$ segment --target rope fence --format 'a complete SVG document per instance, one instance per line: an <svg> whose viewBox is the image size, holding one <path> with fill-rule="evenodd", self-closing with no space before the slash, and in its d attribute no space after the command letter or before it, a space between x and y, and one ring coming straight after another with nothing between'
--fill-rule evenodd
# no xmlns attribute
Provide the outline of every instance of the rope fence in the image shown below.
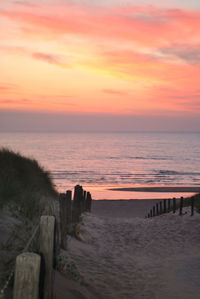
<svg viewBox="0 0 200 299"><path fill-rule="evenodd" d="M8 277L1 290L0 291L0 299L4 299L5 297L5 292L7 289L13 277L14 273L14 269L13 268L10 272ZM28 251L28 250L37 233L39 229L39 224L36 224L34 228L30 238L28 240L23 250L21 251L24 252Z"/></svg>

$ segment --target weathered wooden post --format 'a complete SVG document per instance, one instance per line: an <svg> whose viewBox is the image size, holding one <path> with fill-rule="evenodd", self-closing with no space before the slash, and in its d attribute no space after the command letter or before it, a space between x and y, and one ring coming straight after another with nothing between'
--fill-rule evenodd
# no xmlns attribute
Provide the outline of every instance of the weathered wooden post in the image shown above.
<svg viewBox="0 0 200 299"><path fill-rule="evenodd" d="M147 217L150 218L150 215L149 212Z"/></svg>
<svg viewBox="0 0 200 299"><path fill-rule="evenodd" d="M153 206L153 218L155 215L155 206Z"/></svg>
<svg viewBox="0 0 200 299"><path fill-rule="evenodd" d="M67 228L67 232L69 232L69 227L72 222L72 191L68 190L66 192L66 198L67 214L66 220Z"/></svg>
<svg viewBox="0 0 200 299"><path fill-rule="evenodd" d="M191 216L195 215L194 214L194 202L195 198L193 195L191 198Z"/></svg>
<svg viewBox="0 0 200 299"><path fill-rule="evenodd" d="M39 299L39 287L40 269L41 259L40 255L33 253L23 253L19 255L18 255L16 259L15 275L14 282L13 299Z"/></svg>
<svg viewBox="0 0 200 299"><path fill-rule="evenodd" d="M171 208L171 199L169 197L168 202L168 214L170 212Z"/></svg>
<svg viewBox="0 0 200 299"><path fill-rule="evenodd" d="M159 205L160 204L156 203L156 214L158 217L159 213Z"/></svg>
<svg viewBox="0 0 200 299"><path fill-rule="evenodd" d="M83 194L83 212L86 212L86 197L87 193L84 189Z"/></svg>
<svg viewBox="0 0 200 299"><path fill-rule="evenodd" d="M41 216L40 223L40 251L44 264L44 277L43 294L43 298L46 299L53 299L53 270L54 248L54 244L55 222L55 217L53 216Z"/></svg>
<svg viewBox="0 0 200 299"><path fill-rule="evenodd" d="M179 215L182 215L183 203L183 197L181 197L180 200L180 204Z"/></svg>
<svg viewBox="0 0 200 299"><path fill-rule="evenodd" d="M166 213L166 199L164 199L164 211L162 212Z"/></svg>
<svg viewBox="0 0 200 299"><path fill-rule="evenodd" d="M62 249L66 249L66 244L67 226L67 210L66 197L65 193L61 193L59 197L60 209L60 221L61 243L61 247Z"/></svg>
<svg viewBox="0 0 200 299"><path fill-rule="evenodd" d="M80 199L79 197L80 205L80 217L83 212L84 214L85 204L84 192L85 192L82 187L82 192L80 192Z"/></svg>
<svg viewBox="0 0 200 299"><path fill-rule="evenodd" d="M162 208L162 201L160 201L160 210L159 214L161 215L163 213Z"/></svg>
<svg viewBox="0 0 200 299"><path fill-rule="evenodd" d="M91 212L92 197L91 196L90 192L87 192L86 203L86 210L87 212Z"/></svg>
<svg viewBox="0 0 200 299"><path fill-rule="evenodd" d="M153 214L152 209L150 211L150 216L152 219Z"/></svg>
<svg viewBox="0 0 200 299"><path fill-rule="evenodd" d="M176 211L176 198L173 198L173 213L177 212Z"/></svg>
<svg viewBox="0 0 200 299"><path fill-rule="evenodd" d="M82 187L80 185L76 185L74 191L73 207L72 210L72 222L75 223L79 222L81 213L81 203L83 191Z"/></svg>

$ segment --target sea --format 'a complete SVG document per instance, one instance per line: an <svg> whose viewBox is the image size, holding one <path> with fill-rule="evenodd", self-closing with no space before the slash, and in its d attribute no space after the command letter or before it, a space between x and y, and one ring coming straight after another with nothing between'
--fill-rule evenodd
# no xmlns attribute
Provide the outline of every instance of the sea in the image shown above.
<svg viewBox="0 0 200 299"><path fill-rule="evenodd" d="M200 133L196 132L179 133L171 132L90 132L82 133L75 132L71 133L0 133L0 147L5 147L29 157L36 159L49 172L55 186L59 192L64 192L67 190L72 190L76 183L82 185L84 189L91 192L94 199L141 199L177 197L184 194L177 193L132 192L124 191L113 191L108 189L123 187L125 188L132 187L177 186L200 186ZM184 196L191 195L185 193Z"/></svg>

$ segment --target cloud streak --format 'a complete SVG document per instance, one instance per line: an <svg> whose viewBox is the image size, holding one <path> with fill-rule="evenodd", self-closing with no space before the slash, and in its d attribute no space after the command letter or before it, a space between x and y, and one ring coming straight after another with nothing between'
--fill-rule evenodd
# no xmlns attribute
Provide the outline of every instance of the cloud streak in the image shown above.
<svg viewBox="0 0 200 299"><path fill-rule="evenodd" d="M37 53L33 53L32 56L36 59L42 60L49 63L56 64L60 64L60 58L59 56L45 53L35 52Z"/></svg>
<svg viewBox="0 0 200 299"><path fill-rule="evenodd" d="M93 7L67 4L65 5L58 5L50 6L47 12L42 6L37 9L25 10L19 9L16 11L10 10L6 10L0 13L1 17L6 17L21 23L27 24L35 27L36 33L43 32L48 32L53 35L57 34L62 35L69 34L73 34L95 38L99 38L133 40L134 38L138 42L145 45L163 45L166 41L171 42L175 40L191 39L190 31L193 37L198 37L200 22L200 12L187 11L176 9L161 9L154 7L136 7L132 6L127 8L125 7L108 7L106 10L101 7Z"/></svg>

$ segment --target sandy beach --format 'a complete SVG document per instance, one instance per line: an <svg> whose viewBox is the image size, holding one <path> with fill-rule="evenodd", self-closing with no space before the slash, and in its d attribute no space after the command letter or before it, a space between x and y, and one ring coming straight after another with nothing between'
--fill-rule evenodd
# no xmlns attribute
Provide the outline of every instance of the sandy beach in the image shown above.
<svg viewBox="0 0 200 299"><path fill-rule="evenodd" d="M200 291L199 279L200 275L200 236L199 232L200 228L200 215L196 213L191 218L189 209L185 208L183 217L171 213L149 219L144 218L145 214L152 206L156 201L154 200L128 200L114 201L93 201L93 209L91 214L85 214L82 223L79 228L79 240L69 237L68 240L68 250L61 252L69 264L73 265L79 280L75 281L68 279L57 273L56 278L56 298L60 299L69 298L73 299L78 298L93 299L97 298L115 299L140 298L163 299L198 299Z"/></svg>

